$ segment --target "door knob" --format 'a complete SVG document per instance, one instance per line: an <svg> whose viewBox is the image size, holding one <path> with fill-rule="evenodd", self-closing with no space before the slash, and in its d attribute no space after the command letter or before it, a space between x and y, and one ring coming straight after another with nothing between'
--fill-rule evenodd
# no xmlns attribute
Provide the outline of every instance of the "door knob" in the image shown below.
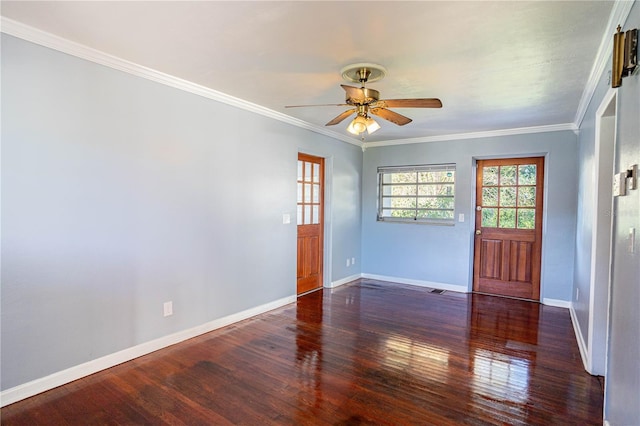
<svg viewBox="0 0 640 426"><path fill-rule="evenodd" d="M481 230L477 230L475 231L476 235L481 235L482 231Z"/></svg>

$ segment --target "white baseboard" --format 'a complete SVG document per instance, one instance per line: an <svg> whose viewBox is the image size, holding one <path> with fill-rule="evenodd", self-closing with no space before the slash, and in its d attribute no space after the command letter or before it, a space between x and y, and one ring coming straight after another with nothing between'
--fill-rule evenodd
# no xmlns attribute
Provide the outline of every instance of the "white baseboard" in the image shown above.
<svg viewBox="0 0 640 426"><path fill-rule="evenodd" d="M582 335L580 326L573 305L569 309L571 319L576 337L577 342L583 365L586 371L590 373L588 366L589 366L588 352L587 347Z"/></svg>
<svg viewBox="0 0 640 426"><path fill-rule="evenodd" d="M398 283L431 288L451 291L455 292L468 293L469 289L465 286L443 283L421 280L411 279L396 277L379 275L373 274L363 273L361 278L365 278Z"/></svg>
<svg viewBox="0 0 640 426"><path fill-rule="evenodd" d="M351 276L347 277L331 282L328 288L335 288L353 281L358 279L362 277L362 274L356 274Z"/></svg>
<svg viewBox="0 0 640 426"><path fill-rule="evenodd" d="M147 342L96 359L8 389L0 392L0 407L2 407L76 380L117 365L197 336L292 303L296 301L296 296L290 296L252 308L185 330Z"/></svg>
<svg viewBox="0 0 640 426"><path fill-rule="evenodd" d="M572 305L572 302L563 300L555 299L543 298L542 300L542 304L549 306L571 309Z"/></svg>

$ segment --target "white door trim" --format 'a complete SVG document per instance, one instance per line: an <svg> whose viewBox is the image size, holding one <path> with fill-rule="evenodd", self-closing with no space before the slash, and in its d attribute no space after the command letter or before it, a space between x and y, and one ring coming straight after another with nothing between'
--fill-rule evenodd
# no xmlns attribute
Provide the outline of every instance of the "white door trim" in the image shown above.
<svg viewBox="0 0 640 426"><path fill-rule="evenodd" d="M614 155L617 131L617 90L610 88L602 101L595 115L594 174L593 220L592 229L589 311L589 318L587 334L587 369L590 374L605 376L606 371L608 322L609 318L609 295L611 279L611 248L613 207L612 192L612 185L614 165Z"/></svg>

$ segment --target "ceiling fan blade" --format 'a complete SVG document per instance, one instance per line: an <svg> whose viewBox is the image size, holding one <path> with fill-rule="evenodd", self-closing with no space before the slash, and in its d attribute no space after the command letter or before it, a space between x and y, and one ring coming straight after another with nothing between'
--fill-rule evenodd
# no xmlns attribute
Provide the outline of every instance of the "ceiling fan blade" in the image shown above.
<svg viewBox="0 0 640 426"><path fill-rule="evenodd" d="M357 87L345 85L342 84L341 87L345 90L347 99L351 99L355 101L358 100L362 101L365 99L365 95L363 89Z"/></svg>
<svg viewBox="0 0 640 426"><path fill-rule="evenodd" d="M415 98L413 99L394 99L382 100L378 101L375 105L376 107L389 108L441 108L442 104L440 100L436 98Z"/></svg>
<svg viewBox="0 0 640 426"><path fill-rule="evenodd" d="M328 126L335 125L341 122L346 118L356 112L356 109L353 109L345 111L327 123L325 126Z"/></svg>
<svg viewBox="0 0 640 426"><path fill-rule="evenodd" d="M402 115L387 109L378 107L376 108L371 108L369 111L370 113L380 117L391 122L400 126L406 125L412 121L411 119Z"/></svg>
<svg viewBox="0 0 640 426"><path fill-rule="evenodd" d="M291 108L306 107L310 107L329 106L351 106L347 104L311 104L309 105L288 105L283 107L286 108Z"/></svg>

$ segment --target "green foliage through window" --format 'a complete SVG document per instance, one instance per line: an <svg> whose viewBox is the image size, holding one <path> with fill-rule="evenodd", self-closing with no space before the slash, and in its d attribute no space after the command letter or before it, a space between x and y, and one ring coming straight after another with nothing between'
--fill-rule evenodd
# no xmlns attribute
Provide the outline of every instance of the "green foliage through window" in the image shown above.
<svg viewBox="0 0 640 426"><path fill-rule="evenodd" d="M536 185L537 173L536 164L523 164L519 165L487 166L482 169L482 190L480 203L482 208L481 227L493 227L515 229L535 229Z"/></svg>
<svg viewBox="0 0 640 426"><path fill-rule="evenodd" d="M406 166L396 167L378 167L378 221L390 220L413 222L425 222L449 224L454 224L455 198L455 164L447 164L443 165Z"/></svg>

